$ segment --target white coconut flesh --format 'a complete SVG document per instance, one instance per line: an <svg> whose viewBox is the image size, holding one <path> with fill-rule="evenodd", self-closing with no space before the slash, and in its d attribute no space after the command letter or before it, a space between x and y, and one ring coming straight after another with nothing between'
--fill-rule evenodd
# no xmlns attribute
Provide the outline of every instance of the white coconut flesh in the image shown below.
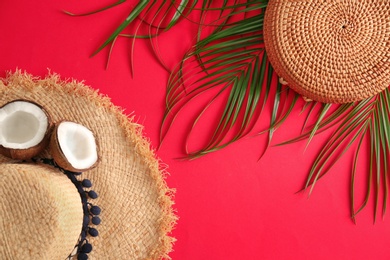
<svg viewBox="0 0 390 260"><path fill-rule="evenodd" d="M98 160L97 149L95 138L92 132L87 128L82 125L72 122L63 122L58 125L57 132L58 143L62 152L66 159L74 168L79 169L87 169L93 166Z"/></svg>
<svg viewBox="0 0 390 260"><path fill-rule="evenodd" d="M38 145L44 138L49 124L47 115L40 107L32 103L25 101L15 101L6 105L0 109L0 145L7 148L16 149L27 149Z"/></svg>

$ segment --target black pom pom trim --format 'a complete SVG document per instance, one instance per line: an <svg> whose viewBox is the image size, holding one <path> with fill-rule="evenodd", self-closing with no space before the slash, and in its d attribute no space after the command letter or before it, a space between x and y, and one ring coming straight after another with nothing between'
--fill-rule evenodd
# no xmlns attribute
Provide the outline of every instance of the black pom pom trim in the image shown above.
<svg viewBox="0 0 390 260"><path fill-rule="evenodd" d="M81 248L81 253L89 253L91 252L93 248L91 244L87 243L85 243Z"/></svg>
<svg viewBox="0 0 390 260"><path fill-rule="evenodd" d="M100 233L96 230L98 229L93 228L89 228L88 233L93 237L97 237L99 234Z"/></svg>
<svg viewBox="0 0 390 260"><path fill-rule="evenodd" d="M85 253L79 253L77 257L77 260L88 260L88 255Z"/></svg>
<svg viewBox="0 0 390 260"><path fill-rule="evenodd" d="M87 241L87 236L96 237L100 234L97 229L89 226L92 221L92 225L99 225L101 221L100 217L96 217L101 214L101 208L88 202L88 198L92 199L96 199L98 195L95 191L91 190L87 191L83 188L92 188L92 183L89 179L85 179L81 182L77 180L76 176L81 175L81 172L73 172L63 169L57 165L53 159L41 158L43 159L33 159L34 162L39 162L50 165L58 169L66 175L70 179L77 189L80 195L82 203L84 216L83 221L82 230L80 236L79 241L75 248L76 253L71 253L66 259L73 259L77 255L78 260L88 260L88 254L92 252L93 246Z"/></svg>
<svg viewBox="0 0 390 260"><path fill-rule="evenodd" d="M91 199L95 199L98 198L98 194L93 190L89 190L91 191L88 191L88 195Z"/></svg>
<svg viewBox="0 0 390 260"><path fill-rule="evenodd" d="M92 187L92 182L88 179L84 179L81 183L83 187L89 188Z"/></svg>
<svg viewBox="0 0 390 260"><path fill-rule="evenodd" d="M90 213L93 215L100 215L101 211L101 209L97 206L92 206L90 209Z"/></svg>
<svg viewBox="0 0 390 260"><path fill-rule="evenodd" d="M101 219L99 217L95 216L93 217L92 218L92 223L95 225L99 225L101 223Z"/></svg>

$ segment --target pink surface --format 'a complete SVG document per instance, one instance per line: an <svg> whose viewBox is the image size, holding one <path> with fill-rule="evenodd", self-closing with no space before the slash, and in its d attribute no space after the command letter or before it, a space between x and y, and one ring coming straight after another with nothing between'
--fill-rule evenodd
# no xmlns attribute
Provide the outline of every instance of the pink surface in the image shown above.
<svg viewBox="0 0 390 260"><path fill-rule="evenodd" d="M357 226L352 223L349 214L349 185L351 156L347 156L324 178L320 181L309 199L306 193L296 193L302 186L311 163L327 134L318 136L304 153L305 143L270 148L261 161L257 161L266 141L265 137L247 138L223 150L194 161L183 161L174 159L183 155L183 140L185 134L187 118L194 115L190 105L180 116L157 154L169 167L170 175L167 179L169 186L176 189L175 208L180 219L172 235L178 238L170 257L177 260L206 259L223 260L230 259L390 259L390 221L379 217L373 225L373 198L368 206L357 218ZM135 73L133 79L130 74L129 58L130 40L118 39L108 70L104 70L108 49L93 58L88 57L127 15L129 4L93 16L72 18L61 13L62 9L80 12L91 9L97 5L94 1L71 0L67 1L44 0L38 1L16 0L1 0L0 8L0 76L4 76L6 71L18 68L43 77L49 70L58 73L64 78L74 78L82 81L112 98L113 103L126 109L126 113L134 113L137 120L145 126L145 134L156 148L159 143L159 128L163 114L165 89L168 74L156 61L150 51L150 46L147 41L137 41L135 48ZM170 68L175 65L191 42L194 26L184 23L161 39L160 44L164 59ZM282 141L298 133L296 121L303 122L298 109L275 134L275 143ZM101 6L114 1L100 1Z"/></svg>

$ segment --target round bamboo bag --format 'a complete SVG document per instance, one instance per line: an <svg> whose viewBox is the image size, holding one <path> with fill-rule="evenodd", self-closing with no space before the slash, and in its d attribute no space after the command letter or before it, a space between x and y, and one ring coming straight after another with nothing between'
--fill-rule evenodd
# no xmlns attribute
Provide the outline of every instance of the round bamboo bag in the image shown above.
<svg viewBox="0 0 390 260"><path fill-rule="evenodd" d="M390 84L390 1L378 0L364 0L360 1L348 0L309 0L305 1L287 0L270 0L266 10L264 24L264 38L267 54L272 65L276 72L289 86L300 94L310 99L326 103L347 103L361 100L372 96L387 88Z"/></svg>

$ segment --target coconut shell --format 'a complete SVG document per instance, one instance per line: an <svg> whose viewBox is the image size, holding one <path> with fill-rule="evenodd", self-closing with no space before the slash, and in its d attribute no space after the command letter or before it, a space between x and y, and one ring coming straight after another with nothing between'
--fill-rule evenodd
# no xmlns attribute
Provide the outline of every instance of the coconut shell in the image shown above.
<svg viewBox="0 0 390 260"><path fill-rule="evenodd" d="M16 149L8 148L1 146L0 147L0 154L1 154L7 157L17 160L28 160L36 156L42 152L48 145L50 140L48 136L47 136L37 145L27 149Z"/></svg>
<svg viewBox="0 0 390 260"><path fill-rule="evenodd" d="M41 141L41 142L36 145L29 148L23 149L16 149L0 145L0 154L13 159L18 160L27 160L32 158L36 156L42 152L49 145L50 137L53 128L53 124L50 116L44 108L40 105L34 102L27 100L22 99L18 99L7 103L1 107L0 106L0 111L4 107L11 103L19 101L26 102L33 104L40 108L45 114L47 118L48 122L48 124L44 137Z"/></svg>
<svg viewBox="0 0 390 260"><path fill-rule="evenodd" d="M99 156L97 160L91 167L83 169L80 169L73 167L64 154L60 146L58 138L58 128L61 123L66 121L61 121L55 125L52 135L51 135L49 147L51 155L56 163L57 165L66 170L74 172L81 172L86 171L92 169L96 167L99 161ZM96 147L98 151L99 148L98 143L95 137Z"/></svg>

